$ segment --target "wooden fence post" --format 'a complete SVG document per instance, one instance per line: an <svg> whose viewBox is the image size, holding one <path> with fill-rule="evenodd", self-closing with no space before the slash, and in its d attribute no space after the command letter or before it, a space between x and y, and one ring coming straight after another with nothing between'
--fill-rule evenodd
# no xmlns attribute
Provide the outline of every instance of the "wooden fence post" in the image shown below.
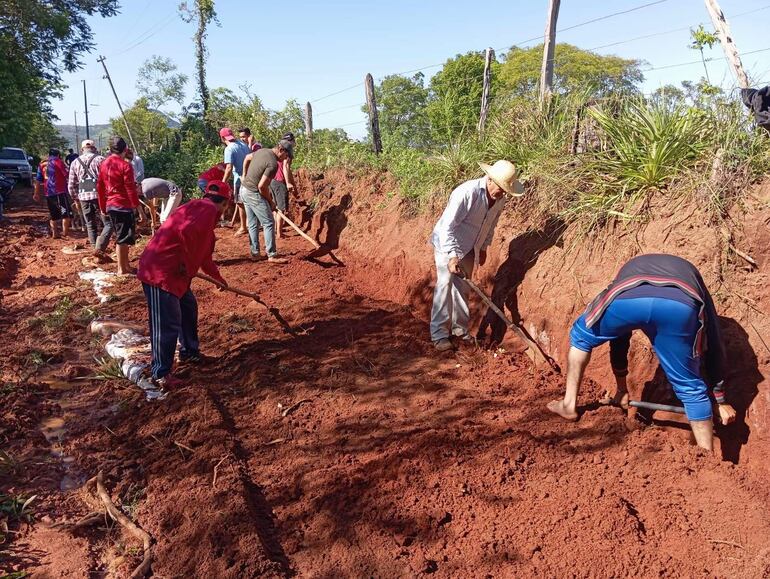
<svg viewBox="0 0 770 579"><path fill-rule="evenodd" d="M307 102L305 109L305 128L306 134L308 141L309 146L312 146L313 128L312 107L310 102Z"/></svg>
<svg viewBox="0 0 770 579"><path fill-rule="evenodd" d="M560 0L549 0L548 17L544 37L544 46L543 59L541 71L539 98L542 106L549 99L552 92L552 84L553 80L556 27L560 5Z"/></svg>
<svg viewBox="0 0 770 579"><path fill-rule="evenodd" d="M720 39L724 52L741 88L750 88L749 80L743 68L739 54L731 36L729 26L717 0L705 0L706 7L708 11L713 24Z"/></svg>
<svg viewBox="0 0 770 579"><path fill-rule="evenodd" d="M369 113L369 124L372 137L374 152L379 155L382 151L382 144L375 95L373 78L371 74L367 74L365 81L367 106Z"/></svg>
<svg viewBox="0 0 770 579"><path fill-rule="evenodd" d="M482 93L480 115L478 125L478 130L479 138L483 137L484 131L489 109L489 103L491 83L491 63L495 56L494 50L491 48L486 48L485 65L483 76L483 89Z"/></svg>

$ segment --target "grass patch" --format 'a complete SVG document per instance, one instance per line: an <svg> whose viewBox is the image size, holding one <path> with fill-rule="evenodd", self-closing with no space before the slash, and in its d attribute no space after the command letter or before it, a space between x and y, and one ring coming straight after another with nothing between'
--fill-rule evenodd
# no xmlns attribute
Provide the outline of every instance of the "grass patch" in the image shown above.
<svg viewBox="0 0 770 579"><path fill-rule="evenodd" d="M63 296L57 303L54 309L51 313L33 317L27 322L29 329L42 329L47 332L51 332L63 328L69 319L72 311L75 305L68 296Z"/></svg>
<svg viewBox="0 0 770 579"><path fill-rule="evenodd" d="M94 358L98 365L97 369L94 375L88 377L88 379L103 380L125 380L126 378L123 374L121 364L119 360L108 357L94 357Z"/></svg>
<svg viewBox="0 0 770 579"><path fill-rule="evenodd" d="M31 505L38 495L25 498L20 495L15 496L3 494L0 494L0 517L4 517L7 521L16 522L18 521L32 523L32 512Z"/></svg>

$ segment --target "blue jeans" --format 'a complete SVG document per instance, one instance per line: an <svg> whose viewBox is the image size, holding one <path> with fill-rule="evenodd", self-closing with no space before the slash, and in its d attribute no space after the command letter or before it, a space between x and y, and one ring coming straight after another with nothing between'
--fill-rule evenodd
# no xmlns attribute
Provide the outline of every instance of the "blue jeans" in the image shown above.
<svg viewBox="0 0 770 579"><path fill-rule="evenodd" d="M244 205L247 217L247 223L251 245L251 254L255 256L260 254L259 237L259 227L262 226L265 240L266 252L269 257L275 257L277 254L275 238L275 232L273 212L269 204L262 196L259 192L252 191L241 184L240 195L240 199Z"/></svg>
<svg viewBox="0 0 770 579"><path fill-rule="evenodd" d="M197 302L190 289L180 298L155 286L142 283L148 305L150 334L152 353L152 362L151 369L153 378L162 378L170 373L173 365L177 342L181 344L180 353L181 358L199 353L199 343L197 330L198 312Z"/></svg>
<svg viewBox="0 0 770 579"><path fill-rule="evenodd" d="M570 333L571 346L587 353L607 341L611 341L611 358L616 373L622 372L624 360L620 360L627 354L631 331L641 329L650 340L663 370L676 395L684 406L689 421L700 421L712 419L712 407L707 387L700 374L700 358L693 355L695 339L699 327L698 312L694 307L677 301L664 298L614 299L600 319L591 328L587 328L583 315L574 323Z"/></svg>

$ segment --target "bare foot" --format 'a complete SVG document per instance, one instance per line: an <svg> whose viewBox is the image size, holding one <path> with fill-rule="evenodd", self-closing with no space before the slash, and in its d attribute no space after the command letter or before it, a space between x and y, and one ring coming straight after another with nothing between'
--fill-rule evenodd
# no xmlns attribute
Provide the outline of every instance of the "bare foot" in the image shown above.
<svg viewBox="0 0 770 579"><path fill-rule="evenodd" d="M234 235L244 235L248 232L246 230L238 228L234 233Z"/></svg>
<svg viewBox="0 0 770 579"><path fill-rule="evenodd" d="M629 406L629 396L628 392L617 392L612 396L608 390L603 397L597 402L601 405L605 405L618 407L624 410L628 410Z"/></svg>
<svg viewBox="0 0 770 579"><path fill-rule="evenodd" d="M575 421L579 418L577 412L566 410L563 400L555 400L548 403L547 406L548 410L558 415L567 420L571 421Z"/></svg>

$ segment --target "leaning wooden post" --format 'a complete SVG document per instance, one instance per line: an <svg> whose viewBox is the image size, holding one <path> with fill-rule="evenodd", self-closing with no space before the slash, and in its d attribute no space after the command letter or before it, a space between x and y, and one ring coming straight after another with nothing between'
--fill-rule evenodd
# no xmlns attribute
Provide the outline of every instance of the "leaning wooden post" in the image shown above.
<svg viewBox="0 0 770 579"><path fill-rule="evenodd" d="M749 80L743 68L739 54L731 36L729 26L717 0L705 0L706 7L721 43L727 58L741 88L750 88Z"/></svg>
<svg viewBox="0 0 770 579"><path fill-rule="evenodd" d="M378 114L374 89L374 82L371 74L367 74L365 81L367 106L369 113L369 125L373 143L374 152L379 155L382 151L382 144L379 125Z"/></svg>
<svg viewBox="0 0 770 579"><path fill-rule="evenodd" d="M482 93L480 115L478 125L478 130L479 138L483 138L484 131L489 109L489 103L491 79L491 64L495 56L494 50L491 48L486 48L485 65L483 76L483 89Z"/></svg>
<svg viewBox="0 0 770 579"><path fill-rule="evenodd" d="M305 109L305 129L308 142L309 146L312 146L313 127L312 110L311 102L307 102Z"/></svg>
<svg viewBox="0 0 770 579"><path fill-rule="evenodd" d="M560 0L549 0L548 17L544 37L544 46L543 59L541 71L539 98L542 106L550 98L552 91L556 31L556 27L560 5Z"/></svg>

